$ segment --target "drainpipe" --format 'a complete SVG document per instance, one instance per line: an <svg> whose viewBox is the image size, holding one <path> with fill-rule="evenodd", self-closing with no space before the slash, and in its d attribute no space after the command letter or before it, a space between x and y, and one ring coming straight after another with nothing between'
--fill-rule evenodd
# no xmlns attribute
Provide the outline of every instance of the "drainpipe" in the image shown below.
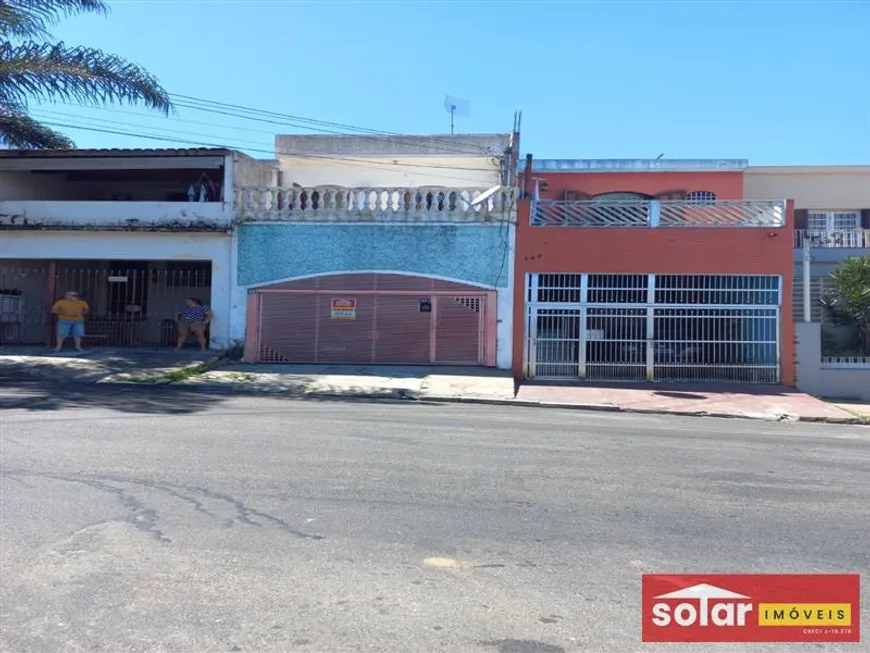
<svg viewBox="0 0 870 653"><path fill-rule="evenodd" d="M811 261L811 242L804 231L802 246L802 261L803 283L803 303L804 323L811 323L811 277L810 273Z"/></svg>

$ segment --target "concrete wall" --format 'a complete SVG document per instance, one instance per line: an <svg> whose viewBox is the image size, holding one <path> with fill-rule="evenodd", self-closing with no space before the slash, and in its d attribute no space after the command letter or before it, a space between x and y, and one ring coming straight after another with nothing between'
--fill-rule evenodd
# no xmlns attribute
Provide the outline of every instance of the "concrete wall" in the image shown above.
<svg viewBox="0 0 870 653"><path fill-rule="evenodd" d="M797 386L801 391L829 398L870 400L870 369L822 369L821 364L821 326L817 323L797 322L795 326L796 340Z"/></svg>
<svg viewBox="0 0 870 653"><path fill-rule="evenodd" d="M195 289L203 300L211 299L215 318L211 331L212 348L220 348L229 344L234 326L236 334L244 329L243 325L233 325L231 264L233 257L231 250L232 238L225 234L199 234L195 235L140 233L55 232L0 232L0 254L4 267L10 268L20 261L22 267L32 266L37 258L42 266L47 260L60 260L59 267L65 266L64 261L83 260L96 264L96 260L212 261L212 285L210 293L205 289ZM156 308L171 312L172 297L165 300L168 304ZM182 295L187 294L184 289L179 289Z"/></svg>
<svg viewBox="0 0 870 653"><path fill-rule="evenodd" d="M276 137L276 153L281 171L281 186L289 186L294 183L304 186L331 185L350 187L418 187L425 186L470 187L488 187L501 183L501 167L491 158L503 154L510 144L510 134L484 134L479 135L385 136L335 136L281 135Z"/></svg>
<svg viewBox="0 0 870 653"><path fill-rule="evenodd" d="M771 199L792 198L797 209L815 209L822 210L870 208L870 166L795 167L749 167L744 173L744 191L746 199Z"/></svg>
<svg viewBox="0 0 870 653"><path fill-rule="evenodd" d="M235 188L246 187L264 187L277 186L279 182L277 165L267 162L257 160L240 153L236 153L233 160L232 167L233 184Z"/></svg>
<svg viewBox="0 0 870 653"><path fill-rule="evenodd" d="M305 187L324 185L351 187L411 187L442 186L460 188L487 188L500 183L501 175L500 168L494 166L489 158L469 158L429 157L417 158L404 156L384 158L368 157L364 160L309 159L297 157L279 157L281 172L281 186L290 186L295 183Z"/></svg>
<svg viewBox="0 0 870 653"><path fill-rule="evenodd" d="M512 334L512 292L514 227L510 225L399 225L369 224L337 225L282 224L278 225L242 225L238 231L238 283L245 289L312 275L347 272L388 272L421 275L474 284L498 291L497 361L499 368L510 369ZM232 303L237 306L245 297L237 292ZM240 319L244 319L243 309L237 309Z"/></svg>

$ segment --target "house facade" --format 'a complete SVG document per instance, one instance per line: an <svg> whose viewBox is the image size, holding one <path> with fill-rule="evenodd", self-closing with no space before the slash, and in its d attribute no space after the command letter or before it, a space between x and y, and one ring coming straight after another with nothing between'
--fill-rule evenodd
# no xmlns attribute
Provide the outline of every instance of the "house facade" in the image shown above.
<svg viewBox="0 0 870 653"><path fill-rule="evenodd" d="M785 194L747 200L744 188L745 160L543 160L528 162L521 181L524 194L518 217L515 273L514 372L518 378L571 380L636 381L725 381L792 384L794 380L793 324L790 319L793 262L792 207Z"/></svg>
<svg viewBox="0 0 870 653"><path fill-rule="evenodd" d="M851 397L870 400L870 352L856 350L849 337L849 331L830 324L823 313L820 299L830 287L830 273L847 258L870 255L870 166L780 166L776 167L748 167L744 176L745 193L748 199L783 195L794 199L794 217L795 225L793 245L794 277L792 319L795 323L797 338L797 385L801 390L830 397Z"/></svg>
<svg viewBox="0 0 870 653"><path fill-rule="evenodd" d="M209 331L210 347L221 348L244 336L244 322L233 324L232 288L236 282L233 191L235 184L274 184L274 168L231 150L206 148L202 149L0 151L0 344L52 345L55 337L50 306L68 290L76 290L90 305L87 344L120 347L171 346L175 340L174 314L187 296L195 296L213 308L215 319Z"/></svg>
<svg viewBox="0 0 870 653"><path fill-rule="evenodd" d="M511 368L513 270L517 191L515 175L516 134L448 136L276 136L278 185L242 187L237 193L238 287L234 302L246 324L245 359L250 362L307 363L486 365Z"/></svg>

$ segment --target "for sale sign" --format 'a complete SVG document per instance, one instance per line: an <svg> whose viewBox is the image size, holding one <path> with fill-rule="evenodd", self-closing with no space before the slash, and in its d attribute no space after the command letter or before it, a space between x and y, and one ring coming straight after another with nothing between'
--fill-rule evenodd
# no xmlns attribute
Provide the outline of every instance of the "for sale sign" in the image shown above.
<svg viewBox="0 0 870 653"><path fill-rule="evenodd" d="M356 298L331 298L331 319L346 320L355 320L356 316Z"/></svg>
<svg viewBox="0 0 870 653"><path fill-rule="evenodd" d="M739 575L644 575L642 583L642 638L644 642L860 642L860 577L856 575L787 574Z"/></svg>

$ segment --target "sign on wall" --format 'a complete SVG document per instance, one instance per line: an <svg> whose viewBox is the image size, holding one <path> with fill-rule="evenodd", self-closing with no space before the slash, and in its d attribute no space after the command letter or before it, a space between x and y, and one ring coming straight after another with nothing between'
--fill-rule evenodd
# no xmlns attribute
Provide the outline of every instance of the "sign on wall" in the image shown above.
<svg viewBox="0 0 870 653"><path fill-rule="evenodd" d="M356 316L356 298L331 298L331 319L346 320L355 320Z"/></svg>

